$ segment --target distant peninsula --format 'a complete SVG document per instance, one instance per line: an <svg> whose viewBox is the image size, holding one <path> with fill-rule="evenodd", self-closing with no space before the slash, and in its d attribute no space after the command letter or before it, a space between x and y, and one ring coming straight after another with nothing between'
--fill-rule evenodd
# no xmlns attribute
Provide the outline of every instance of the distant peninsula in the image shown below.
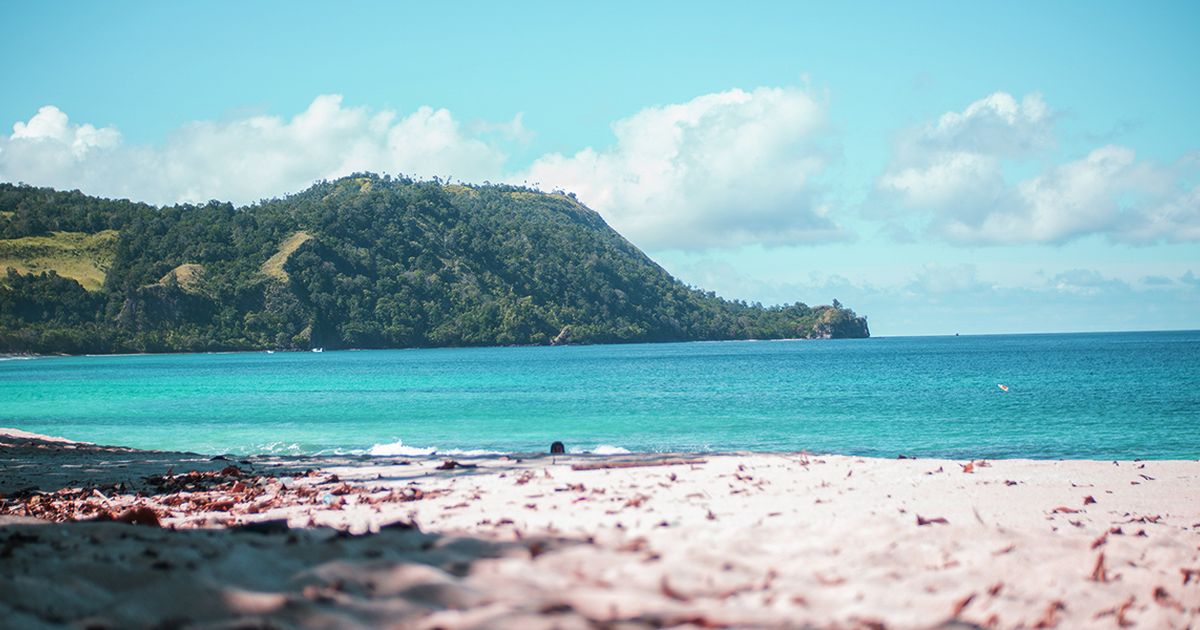
<svg viewBox="0 0 1200 630"><path fill-rule="evenodd" d="M867 320L839 304L810 307L803 303L766 307L722 298L680 282L570 195L503 185L472 186L361 174L316 184L303 192L242 207L220 202L160 207L24 185L0 184L0 353L101 353L574 344L794 338L868 338Z"/></svg>

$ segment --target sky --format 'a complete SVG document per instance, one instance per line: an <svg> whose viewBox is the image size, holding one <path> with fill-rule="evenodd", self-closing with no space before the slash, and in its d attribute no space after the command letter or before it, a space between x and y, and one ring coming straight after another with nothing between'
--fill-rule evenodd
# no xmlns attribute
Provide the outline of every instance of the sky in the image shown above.
<svg viewBox="0 0 1200 630"><path fill-rule="evenodd" d="M314 181L362 171L532 185L571 192L675 276L725 297L767 304L840 301L868 317L874 335L1200 329L1200 47L1200 2L823 3L494 3L116 2L0 4L0 179L165 204L221 199L243 204L302 190Z"/></svg>

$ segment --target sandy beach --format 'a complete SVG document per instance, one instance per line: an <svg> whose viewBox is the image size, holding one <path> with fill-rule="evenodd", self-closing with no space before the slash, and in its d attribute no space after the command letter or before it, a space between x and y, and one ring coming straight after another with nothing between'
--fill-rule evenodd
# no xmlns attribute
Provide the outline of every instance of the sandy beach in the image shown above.
<svg viewBox="0 0 1200 630"><path fill-rule="evenodd" d="M102 447L0 429L0 617L8 627L322 627L483 628L790 627L875 628L1190 628L1200 621L1200 461L887 460L811 454L711 454L457 458L419 457L225 458Z"/></svg>

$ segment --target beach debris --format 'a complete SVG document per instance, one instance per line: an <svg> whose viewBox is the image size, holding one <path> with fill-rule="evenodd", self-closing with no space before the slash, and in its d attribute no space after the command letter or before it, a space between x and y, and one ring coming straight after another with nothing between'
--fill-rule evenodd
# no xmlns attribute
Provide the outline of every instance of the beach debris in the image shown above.
<svg viewBox="0 0 1200 630"><path fill-rule="evenodd" d="M527 470L521 473L516 480L516 485L524 485L531 481L534 477L534 472Z"/></svg>
<svg viewBox="0 0 1200 630"><path fill-rule="evenodd" d="M1182 613L1185 609L1181 602L1172 597L1165 587L1158 585L1153 592L1153 598L1156 603L1161 606L1175 609Z"/></svg>
<svg viewBox="0 0 1200 630"><path fill-rule="evenodd" d="M887 626L881 619L857 616L849 618L854 623L856 628L861 628L865 630L887 630Z"/></svg>
<svg viewBox="0 0 1200 630"><path fill-rule="evenodd" d="M634 537L618 547L618 550L623 552L638 553L645 550L648 545L647 539L643 537Z"/></svg>
<svg viewBox="0 0 1200 630"><path fill-rule="evenodd" d="M703 464L707 463L707 459L664 459L660 460L634 461L590 463L573 464L570 468L574 471L586 471L595 470L629 468L662 466L683 465L690 465Z"/></svg>
<svg viewBox="0 0 1200 630"><path fill-rule="evenodd" d="M975 598L977 594L973 592L956 602L951 615L952 620L958 618L967 607Z"/></svg>
<svg viewBox="0 0 1200 630"><path fill-rule="evenodd" d="M1081 512L1082 510L1071 508L1067 506L1059 506L1050 511L1053 513L1064 513L1068 514Z"/></svg>
<svg viewBox="0 0 1200 630"><path fill-rule="evenodd" d="M1182 577L1182 582L1184 586L1190 583L1195 579L1200 584L1200 568L1181 568L1180 570Z"/></svg>
<svg viewBox="0 0 1200 630"><path fill-rule="evenodd" d="M828 576L821 572L815 572L814 577L817 581L819 583L824 586L839 586L846 583L848 581L845 577L838 575Z"/></svg>
<svg viewBox="0 0 1200 630"><path fill-rule="evenodd" d="M132 508L121 512L115 516L108 514L107 518L97 517L96 521L106 521L111 520L119 523L138 524L138 526L161 527L157 512L145 506L140 506L140 508Z"/></svg>
<svg viewBox="0 0 1200 630"><path fill-rule="evenodd" d="M916 515L916 521L918 526L925 526L935 524L949 524L949 522L946 518L942 517L925 518L919 515Z"/></svg>
<svg viewBox="0 0 1200 630"><path fill-rule="evenodd" d="M1034 624L1033 628L1042 629L1058 627L1059 622L1058 613L1066 610L1066 604L1060 600L1055 600L1050 603L1045 610L1042 617Z"/></svg>
<svg viewBox="0 0 1200 630"><path fill-rule="evenodd" d="M639 507L645 503L650 497L646 495L641 494L637 494L629 499L625 502L625 507Z"/></svg>
<svg viewBox="0 0 1200 630"><path fill-rule="evenodd" d="M1144 474L1139 473L1139 477L1140 477L1146 480L1155 480L1155 478Z"/></svg>
<svg viewBox="0 0 1200 630"><path fill-rule="evenodd" d="M1100 552L1097 557L1093 570L1090 575L1090 579L1093 581L1102 583L1107 582L1109 578L1105 566L1105 556L1104 552Z"/></svg>
<svg viewBox="0 0 1200 630"><path fill-rule="evenodd" d="M467 469L472 468L476 468L477 464L464 464L454 460L450 459L445 461L434 469L439 470L452 470L460 468Z"/></svg>
<svg viewBox="0 0 1200 630"><path fill-rule="evenodd" d="M1084 497L1083 501L1083 505L1088 505L1097 503L1096 499L1093 496L1089 495Z"/></svg>
<svg viewBox="0 0 1200 630"><path fill-rule="evenodd" d="M1102 610L1094 616L1094 619L1100 619L1107 616L1115 616L1118 627L1128 627L1136 624L1127 618L1126 614L1133 605L1135 601L1135 596L1131 595L1129 598L1119 605L1108 609Z"/></svg>

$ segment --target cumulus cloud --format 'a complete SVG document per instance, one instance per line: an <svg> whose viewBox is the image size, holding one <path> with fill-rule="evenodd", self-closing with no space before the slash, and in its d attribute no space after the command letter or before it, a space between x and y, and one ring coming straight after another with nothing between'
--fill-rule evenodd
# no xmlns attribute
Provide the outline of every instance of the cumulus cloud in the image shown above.
<svg viewBox="0 0 1200 630"><path fill-rule="evenodd" d="M1036 93L1025 96L1020 102L1007 93L998 92L971 104L961 112L948 112L942 115L935 124L927 125L918 137L917 141L933 148L950 151L1009 156L1029 155L1054 144L1051 127L1053 116L1040 95Z"/></svg>
<svg viewBox="0 0 1200 630"><path fill-rule="evenodd" d="M1106 234L1111 240L1134 243L1174 242L1200 240L1200 187L1193 184L1199 160L1193 155L1167 165L1139 159L1131 148L1115 145L1100 146L1081 158L1042 169L1040 173L1014 183L1005 179L1005 166L1036 156L1045 156L1054 145L1053 114L1038 94L1027 96L1019 103L1010 94L996 93L901 136L894 149L892 163L876 184L876 202L930 215L929 231L954 243L969 244L1061 243L1093 234Z"/></svg>
<svg viewBox="0 0 1200 630"><path fill-rule="evenodd" d="M222 122L203 121L186 124L159 146L126 146L116 128L73 124L65 113L52 106L44 107L28 121L15 123L11 136L0 135L0 179L65 188L79 188L91 194L126 197L162 204L217 199L245 203L300 190L316 180L341 176L360 170L399 172L420 176L450 176L466 180L490 178L502 172L506 154L495 145L472 135L446 110L422 107L406 116L344 105L340 95L319 95L304 111L287 120L277 116L255 116ZM520 131L519 117L508 127Z"/></svg>
<svg viewBox="0 0 1200 630"><path fill-rule="evenodd" d="M832 209L818 181L836 155L824 136L825 107L806 91L781 88L760 88L752 91L734 90L700 96L685 103L649 108L612 124L617 144L607 149L586 148L572 155L550 154L535 161L522 177L543 187L573 191L584 202L600 211L619 230L643 246L688 248L735 245L748 242L797 244L837 240L847 236L832 218Z"/></svg>
<svg viewBox="0 0 1200 630"><path fill-rule="evenodd" d="M67 115L54 106L44 106L27 122L16 122L13 127L12 139L38 143L52 143L67 147L72 155L81 158L94 149L110 148L120 143L121 137L116 129L108 127L98 129L90 124L80 125L70 125Z"/></svg>
<svg viewBox="0 0 1200 630"><path fill-rule="evenodd" d="M12 135L0 136L0 178L164 204L218 199L246 203L303 189L315 181L360 171L397 172L420 177L441 176L460 180L530 182L544 189L570 190L640 246L698 248L753 242L798 244L842 239L848 235L831 219L832 209L818 181L838 154L825 133L825 106L806 91L782 87L709 93L684 103L647 108L613 124L615 143L611 148L586 148L572 155L548 154L521 170L509 167L504 147L527 144L533 136L519 113L509 121L460 123L448 110L422 107L407 115L345 105L340 95L320 95L302 112L290 118L266 115L185 124L158 146L128 146L115 128L72 123L64 112L48 105L27 121L15 123Z"/></svg>

